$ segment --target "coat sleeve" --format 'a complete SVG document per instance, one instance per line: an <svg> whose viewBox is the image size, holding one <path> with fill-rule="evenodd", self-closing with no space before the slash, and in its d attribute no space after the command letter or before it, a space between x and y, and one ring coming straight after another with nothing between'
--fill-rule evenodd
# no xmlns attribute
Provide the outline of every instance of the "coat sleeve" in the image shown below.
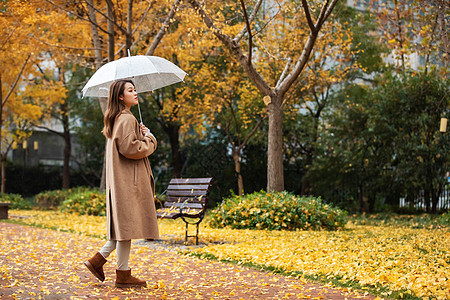
<svg viewBox="0 0 450 300"><path fill-rule="evenodd" d="M119 153L129 159L141 159L146 157L152 154L156 150L157 144L156 140L153 136L149 136L145 137L140 133L139 125L134 117L130 115L125 115L118 119L116 124L117 128L117 132L116 139Z"/></svg>

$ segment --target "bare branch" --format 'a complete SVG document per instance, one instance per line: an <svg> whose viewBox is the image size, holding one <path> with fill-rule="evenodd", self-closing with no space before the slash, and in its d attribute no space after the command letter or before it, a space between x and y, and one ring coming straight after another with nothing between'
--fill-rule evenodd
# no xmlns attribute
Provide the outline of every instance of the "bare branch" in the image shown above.
<svg viewBox="0 0 450 300"><path fill-rule="evenodd" d="M0 50L4 49L3 48L7 43L10 38L11 38L18 27L15 27L8 36L5 40L3 44L0 46Z"/></svg>
<svg viewBox="0 0 450 300"><path fill-rule="evenodd" d="M48 127L43 126L39 125L31 124L34 126L32 127L43 129L51 133L55 134L59 136L64 137L64 133L63 132L59 132Z"/></svg>
<svg viewBox="0 0 450 300"><path fill-rule="evenodd" d="M239 145L238 149L239 151L243 149L243 148L247 143L248 141L254 134L259 127L263 120L266 119L267 115L265 115L259 119L253 128L250 132L246 137L243 142Z"/></svg>
<svg viewBox="0 0 450 300"><path fill-rule="evenodd" d="M5 98L2 102L2 106L5 105L5 104L12 93L16 87L18 83L28 61L31 56L29 53L17 76L8 93Z"/></svg>
<svg viewBox="0 0 450 300"><path fill-rule="evenodd" d="M146 53L146 55L153 55L156 49L166 32L168 27L169 27L170 23L174 16L180 4L181 0L175 0L175 1L169 13L163 23L163 24L157 34L153 40Z"/></svg>
<svg viewBox="0 0 450 300"><path fill-rule="evenodd" d="M131 33L132 21L132 14L133 0L128 0L127 13L127 32Z"/></svg>
<svg viewBox="0 0 450 300"><path fill-rule="evenodd" d="M315 27L311 17L307 1L306 0L302 0L302 5L305 12L306 18L311 31L315 33L317 29Z"/></svg>
<svg viewBox="0 0 450 300"><path fill-rule="evenodd" d="M137 30L143 22L145 18L146 18L149 11L153 4L152 2L149 2L149 5L146 9L142 17L137 24L131 33L133 35L135 34Z"/></svg>
<svg viewBox="0 0 450 300"><path fill-rule="evenodd" d="M287 59L287 62L283 71L276 85L276 88L280 88L279 87L281 83L284 79L285 78L289 68L290 68L290 66L292 62L292 58L291 57Z"/></svg>
<svg viewBox="0 0 450 300"><path fill-rule="evenodd" d="M203 20L206 25L213 33L231 52L234 56L237 61L241 64L251 80L263 95L272 95L273 93L269 85L261 76L252 65L247 64L247 57L243 53L238 43L233 40L232 38L225 34L216 26L211 18L200 5L197 0L188 0L188 1L194 9L200 16Z"/></svg>
<svg viewBox="0 0 450 300"><path fill-rule="evenodd" d="M248 55L247 64L250 65L251 65L251 61L253 42L253 38L251 32L250 22L248 16L245 5L243 0L240 0L241 5L243 12L246 24L246 26L248 34L248 41L249 39L248 48Z"/></svg>
<svg viewBox="0 0 450 300"><path fill-rule="evenodd" d="M278 9L276 13L272 15L266 23L262 26L260 26L260 29L255 32L257 33L253 34L254 37L258 35L265 29L265 27L273 21L280 11L281 10L279 6Z"/></svg>
<svg viewBox="0 0 450 300"><path fill-rule="evenodd" d="M293 69L278 86L279 86L278 91L283 95L290 87L297 78L307 64L308 60L318 36L318 34L328 15L324 12L331 12L334 7L339 0L332 0L331 4L329 4L329 0L327 0L323 7L322 7L320 15L314 27L316 31L311 30L310 34L305 44L302 52Z"/></svg>
<svg viewBox="0 0 450 300"><path fill-rule="evenodd" d="M328 18L331 14L334 9L334 8L337 3L337 1L333 1L329 7L328 8L325 14L324 18L325 20L328 19Z"/></svg>
<svg viewBox="0 0 450 300"><path fill-rule="evenodd" d="M107 33L107 31L102 28L96 21L96 20L90 18L90 15L87 11L88 18L85 18L80 15L73 12L60 5L59 5L54 2L50 0L45 0L49 3L53 5L63 11L67 12L67 13L76 15L77 18L84 21L88 22L92 24L102 31L102 32ZM86 3L96 11L99 11L93 7L93 4L91 4L92 1L87 0ZM85 12L84 6L83 9Z"/></svg>
<svg viewBox="0 0 450 300"><path fill-rule="evenodd" d="M33 38L46 45L55 48L59 48L75 50L101 50L101 47L100 49L98 48L80 47L76 47L61 45L57 45L51 44L33 35L31 35L32 37Z"/></svg>
<svg viewBox="0 0 450 300"><path fill-rule="evenodd" d="M250 16L249 21L250 24L253 23L253 22L260 7L263 1L264 0L258 0ZM237 43L241 40L244 35L246 31L246 27L244 27L236 36L233 40Z"/></svg>
<svg viewBox="0 0 450 300"><path fill-rule="evenodd" d="M104 13L100 10L95 7L93 7L94 10L100 14L108 21L115 25L123 34L126 34L126 28L125 28L121 25L117 23L113 13L110 17L109 15ZM114 8L114 5L111 0L106 0L108 6L110 6L111 10L113 6Z"/></svg>

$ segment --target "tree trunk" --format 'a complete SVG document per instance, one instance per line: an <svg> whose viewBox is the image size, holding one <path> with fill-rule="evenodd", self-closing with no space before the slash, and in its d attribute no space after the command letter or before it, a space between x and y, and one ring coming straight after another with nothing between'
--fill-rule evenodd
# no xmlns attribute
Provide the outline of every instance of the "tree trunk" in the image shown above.
<svg viewBox="0 0 450 300"><path fill-rule="evenodd" d="M6 160L6 156L2 154L1 155L1 177L2 175L1 184L1 193L5 193L6 185L6 172L5 168Z"/></svg>
<svg viewBox="0 0 450 300"><path fill-rule="evenodd" d="M97 24L96 12L95 12L93 0L86 0L87 4L88 11L90 22L92 38L92 42L95 49L95 63L96 69L100 68L102 64L102 58L101 41L99 35L98 29L96 24Z"/></svg>
<svg viewBox="0 0 450 300"><path fill-rule="evenodd" d="M182 164L180 151L179 136L179 132L180 126L177 124L170 123L166 123L163 127L169 138L171 149L172 160L173 172L172 176L176 178L182 177L181 176Z"/></svg>
<svg viewBox="0 0 450 300"><path fill-rule="evenodd" d="M430 211L430 191L426 188L425 187L423 200L426 208L426 212L429 213Z"/></svg>
<svg viewBox="0 0 450 300"><path fill-rule="evenodd" d="M4 193L5 191L6 176L5 174L3 158L2 143L2 137L3 117L3 102L2 85L1 72L0 75L0 149L1 169L1 193Z"/></svg>
<svg viewBox="0 0 450 300"><path fill-rule="evenodd" d="M369 208L368 206L369 213L374 213L376 200L377 193L374 191L373 191L369 194L368 198L368 202Z"/></svg>
<svg viewBox="0 0 450 300"><path fill-rule="evenodd" d="M368 202L366 192L366 190L363 183L361 183L360 186L360 211L361 213L369 211L367 210L368 206L367 204Z"/></svg>
<svg viewBox="0 0 450 300"><path fill-rule="evenodd" d="M70 169L71 147L71 142L70 127L68 113L67 103L65 103L61 105L61 109L63 113L62 121L63 123L63 136L65 144L64 151L63 175L62 182L62 188L65 189L69 189L70 187Z"/></svg>
<svg viewBox="0 0 450 300"><path fill-rule="evenodd" d="M128 0L127 17L127 23L126 42L126 51L131 49L132 43L132 16L133 0Z"/></svg>
<svg viewBox="0 0 450 300"><path fill-rule="evenodd" d="M311 186L309 182L306 178L306 176L303 176L302 180L301 191L301 195L306 195L311 194ZM305 172L304 174L307 174L308 170L312 165L313 161L313 149L311 149L308 153L304 154L306 155Z"/></svg>
<svg viewBox="0 0 450 300"><path fill-rule="evenodd" d="M438 190L432 192L432 201L431 213L436 214L437 212L437 205L439 201L439 197L441 193L441 188L436 189Z"/></svg>
<svg viewBox="0 0 450 300"><path fill-rule="evenodd" d="M235 171L237 176L238 184L238 194L239 196L243 196L244 192L244 187L243 178L241 172L241 162L240 151L238 150L233 149L233 157L235 165Z"/></svg>
<svg viewBox="0 0 450 300"><path fill-rule="evenodd" d="M272 96L269 106L268 144L268 160L267 171L268 169L267 178L267 191L284 191L284 178L283 155L283 147L282 140L283 134L282 130L283 112L281 105L282 101L282 97Z"/></svg>
<svg viewBox="0 0 450 300"><path fill-rule="evenodd" d="M107 1L107 12L108 20L107 18L108 44L108 61L110 62L114 60L115 53L115 38L114 25L113 21L110 21L115 19L114 12L113 4L109 1Z"/></svg>

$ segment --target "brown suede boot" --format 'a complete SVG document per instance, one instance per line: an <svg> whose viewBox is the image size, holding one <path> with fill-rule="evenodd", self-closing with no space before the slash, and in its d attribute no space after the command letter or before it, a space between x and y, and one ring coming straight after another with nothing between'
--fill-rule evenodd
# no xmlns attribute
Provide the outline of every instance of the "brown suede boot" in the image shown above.
<svg viewBox="0 0 450 300"><path fill-rule="evenodd" d="M98 251L93 257L86 261L84 263L91 272L94 275L101 281L103 282L105 280L105 276L103 270L103 266L107 261Z"/></svg>
<svg viewBox="0 0 450 300"><path fill-rule="evenodd" d="M131 275L131 269L129 270L116 270L116 280L115 287L120 288L143 287L146 287L146 281L141 280L132 276Z"/></svg>

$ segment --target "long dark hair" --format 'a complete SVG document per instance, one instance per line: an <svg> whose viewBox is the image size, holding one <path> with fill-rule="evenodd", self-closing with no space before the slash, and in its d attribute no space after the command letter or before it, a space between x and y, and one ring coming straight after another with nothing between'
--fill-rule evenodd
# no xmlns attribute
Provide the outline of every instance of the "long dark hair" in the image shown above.
<svg viewBox="0 0 450 300"><path fill-rule="evenodd" d="M131 83L134 87L134 83L130 80L117 80L112 83L110 88L109 97L107 105L107 109L105 113L104 120L104 127L102 133L108 138L112 138L112 132L114 124L116 118L125 108L124 102L120 100L120 96L123 95L126 83Z"/></svg>

